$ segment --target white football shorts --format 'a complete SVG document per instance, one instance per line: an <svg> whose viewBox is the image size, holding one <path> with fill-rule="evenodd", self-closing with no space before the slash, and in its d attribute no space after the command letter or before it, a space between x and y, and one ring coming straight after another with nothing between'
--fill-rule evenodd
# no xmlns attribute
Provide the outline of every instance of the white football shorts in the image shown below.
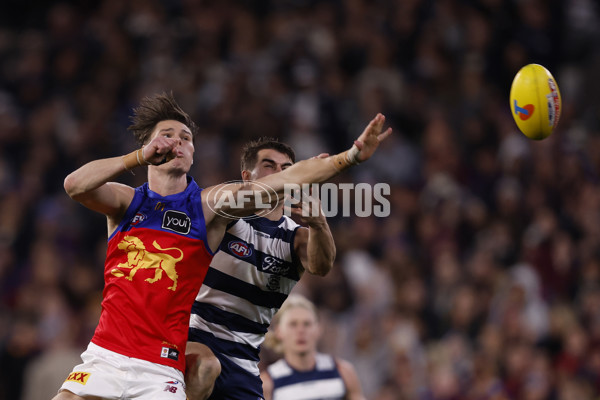
<svg viewBox="0 0 600 400"><path fill-rule="evenodd" d="M184 377L182 372L175 368L157 364L147 361L122 355L90 343L81 356L83 363L75 366L59 390L67 390L81 397L94 396L109 399L179 400L186 400Z"/></svg>

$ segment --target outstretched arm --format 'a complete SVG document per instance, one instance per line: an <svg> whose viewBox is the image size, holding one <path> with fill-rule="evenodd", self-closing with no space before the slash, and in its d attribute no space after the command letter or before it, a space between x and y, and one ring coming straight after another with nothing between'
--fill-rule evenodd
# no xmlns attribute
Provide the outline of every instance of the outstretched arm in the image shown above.
<svg viewBox="0 0 600 400"><path fill-rule="evenodd" d="M244 185L219 185L205 189L203 196L204 208L206 221L209 225L213 219L226 214L231 216L242 217L261 210L255 202L235 203L233 208L230 203L218 203L219 196L212 198L207 193L218 193L222 188L228 191L232 198L237 198L237 191L254 191L263 197L263 203L269 201L268 196L274 193L279 196L283 195L286 184L320 183L327 180L351 166L356 165L368 159L374 154L380 143L391 134L391 128L382 131L386 117L379 113L368 125L350 149L342 153L326 158L313 158L301 161L278 173L269 175L254 182L250 182ZM264 190L265 185L269 188L270 192Z"/></svg>
<svg viewBox="0 0 600 400"><path fill-rule="evenodd" d="M359 137L354 143L351 149L336 155L325 158L313 158L299 162L279 173L270 175L260 179L257 181L262 183L267 184L277 192L282 194L286 183L302 184L307 183L319 183L325 181L348 168L351 166L356 165L367 160L374 154L380 143L391 134L391 128L382 131L385 120L385 118L382 114L378 114L368 125Z"/></svg>

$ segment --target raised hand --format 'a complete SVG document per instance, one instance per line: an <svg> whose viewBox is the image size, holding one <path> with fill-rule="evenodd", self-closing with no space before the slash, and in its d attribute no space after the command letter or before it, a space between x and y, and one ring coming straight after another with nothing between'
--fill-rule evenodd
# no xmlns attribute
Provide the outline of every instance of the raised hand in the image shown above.
<svg viewBox="0 0 600 400"><path fill-rule="evenodd" d="M385 122L385 116L379 112L370 122L362 133L354 143L354 145L359 149L356 159L359 163L365 161L373 155L380 143L388 137L392 133L392 129L388 128L383 132L383 126Z"/></svg>
<svg viewBox="0 0 600 400"><path fill-rule="evenodd" d="M284 214L294 218L295 220L303 225L310 227L318 227L327 223L324 213L321 206L321 202L318 197L314 197L310 194L306 192L301 192L299 191L294 194L296 200L286 199L284 203Z"/></svg>
<svg viewBox="0 0 600 400"><path fill-rule="evenodd" d="M181 139L162 136L157 136L144 146L142 150L143 161L148 164L159 165L166 163L176 157L175 149L178 145Z"/></svg>

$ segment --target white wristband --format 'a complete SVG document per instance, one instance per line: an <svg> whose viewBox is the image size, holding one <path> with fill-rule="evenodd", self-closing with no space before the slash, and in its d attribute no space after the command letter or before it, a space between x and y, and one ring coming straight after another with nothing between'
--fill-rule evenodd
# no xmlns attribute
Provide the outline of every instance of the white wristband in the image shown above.
<svg viewBox="0 0 600 400"><path fill-rule="evenodd" d="M360 161L358 157L360 151L356 145L353 145L346 155L349 164L353 165L357 165L361 162Z"/></svg>

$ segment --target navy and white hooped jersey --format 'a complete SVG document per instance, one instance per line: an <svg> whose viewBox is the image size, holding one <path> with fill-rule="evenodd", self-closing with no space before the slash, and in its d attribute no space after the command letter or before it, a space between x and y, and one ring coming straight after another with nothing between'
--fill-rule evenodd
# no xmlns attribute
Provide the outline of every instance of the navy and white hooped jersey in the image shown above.
<svg viewBox="0 0 600 400"><path fill-rule="evenodd" d="M264 217L238 220L229 227L212 261L192 308L190 323L190 340L198 341L208 346L214 352L228 359L251 375L258 378L259 347L262 343L274 315L278 310L300 278L299 268L300 262L294 251L294 238L299 225L286 216L277 221L272 221Z"/></svg>
<svg viewBox="0 0 600 400"><path fill-rule="evenodd" d="M347 391L343 380L337 367L337 364L333 356L327 354L317 353L315 368L309 371L298 371L294 369L283 359L279 360L267 367L267 371L273 381L273 387L272 400L339 400L344 399Z"/></svg>

